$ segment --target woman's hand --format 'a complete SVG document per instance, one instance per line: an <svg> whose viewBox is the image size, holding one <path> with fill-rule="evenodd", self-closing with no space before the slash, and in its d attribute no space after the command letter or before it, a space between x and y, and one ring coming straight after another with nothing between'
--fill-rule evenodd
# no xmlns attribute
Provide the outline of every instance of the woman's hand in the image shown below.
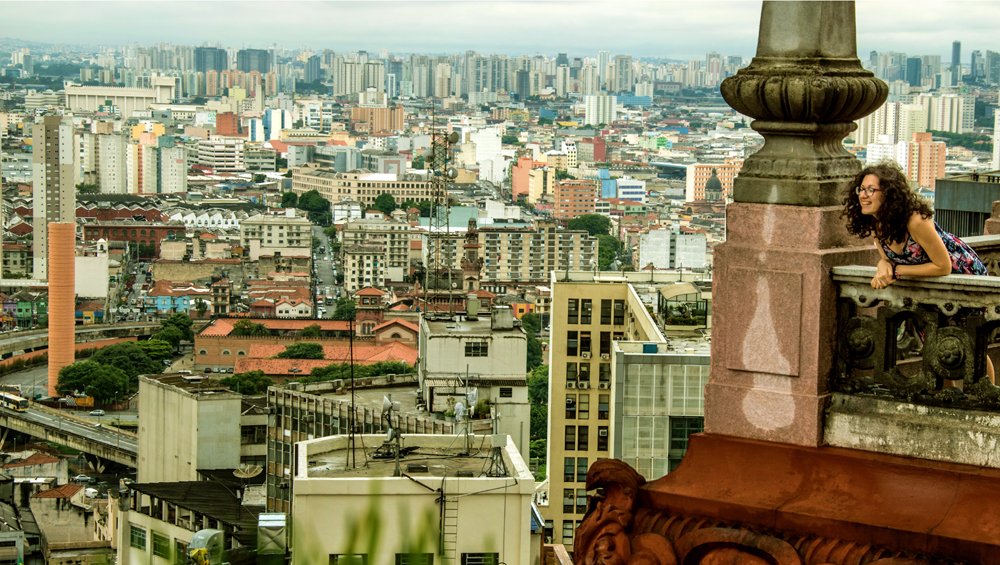
<svg viewBox="0 0 1000 565"><path fill-rule="evenodd" d="M884 289L894 282L893 273L893 267L891 262L885 259L883 259L878 262L876 276L872 279L871 284L872 288L877 289Z"/></svg>

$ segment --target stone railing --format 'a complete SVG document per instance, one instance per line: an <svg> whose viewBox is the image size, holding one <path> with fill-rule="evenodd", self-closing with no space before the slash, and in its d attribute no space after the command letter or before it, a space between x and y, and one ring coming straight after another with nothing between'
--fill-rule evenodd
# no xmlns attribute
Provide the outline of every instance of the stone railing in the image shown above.
<svg viewBox="0 0 1000 565"><path fill-rule="evenodd" d="M912 403L974 409L1000 410L1000 387L994 386L987 376L987 346L995 341L994 333L1000 326L1000 278L965 275L950 275L946 277L904 278L881 290L872 289L870 282L876 273L876 267L844 266L832 268L833 278L838 285L838 338L833 389L843 393L882 396ZM961 390L953 389L938 393L952 384L945 381L959 381Z"/></svg>

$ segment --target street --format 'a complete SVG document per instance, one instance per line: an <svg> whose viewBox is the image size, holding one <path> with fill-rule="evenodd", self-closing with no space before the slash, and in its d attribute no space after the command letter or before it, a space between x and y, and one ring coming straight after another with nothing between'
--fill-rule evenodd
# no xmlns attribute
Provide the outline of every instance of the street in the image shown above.
<svg viewBox="0 0 1000 565"><path fill-rule="evenodd" d="M328 319L332 317L336 304L325 305L325 296L333 296L335 300L341 288L336 284L336 277L334 273L334 264L332 260L331 242L323 232L323 227L313 226L313 234L322 241L321 245L326 251L321 254L318 249L314 249L314 276L316 280L315 289L321 290L324 296L323 307L327 310L319 317ZM317 308L322 304L317 299Z"/></svg>

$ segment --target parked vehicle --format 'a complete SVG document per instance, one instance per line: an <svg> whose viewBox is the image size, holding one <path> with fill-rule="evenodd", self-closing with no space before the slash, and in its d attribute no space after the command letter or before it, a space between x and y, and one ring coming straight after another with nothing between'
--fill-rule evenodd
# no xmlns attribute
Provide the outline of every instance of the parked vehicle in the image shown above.
<svg viewBox="0 0 1000 565"><path fill-rule="evenodd" d="M72 479L74 482L83 483L90 483L92 479L89 476L81 474L73 477Z"/></svg>
<svg viewBox="0 0 1000 565"><path fill-rule="evenodd" d="M89 414L93 416L105 416L105 411L100 409L96 409L89 412Z"/></svg>

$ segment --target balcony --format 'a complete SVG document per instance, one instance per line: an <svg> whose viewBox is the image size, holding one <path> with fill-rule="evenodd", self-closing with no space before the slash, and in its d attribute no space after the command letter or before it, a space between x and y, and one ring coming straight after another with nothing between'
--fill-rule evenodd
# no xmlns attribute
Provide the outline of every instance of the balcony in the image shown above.
<svg viewBox="0 0 1000 565"><path fill-rule="evenodd" d="M1000 325L1000 278L963 275L899 280L885 289L877 290L869 286L877 268L866 266L833 267L833 281L838 285L837 336L834 371L830 389L834 391L824 432L825 441L831 445L891 454L994 467L998 465L983 446L1000 444L1000 387L994 386L986 375L987 353L1000 353L995 343ZM968 320L964 325L955 325L952 316Z"/></svg>

